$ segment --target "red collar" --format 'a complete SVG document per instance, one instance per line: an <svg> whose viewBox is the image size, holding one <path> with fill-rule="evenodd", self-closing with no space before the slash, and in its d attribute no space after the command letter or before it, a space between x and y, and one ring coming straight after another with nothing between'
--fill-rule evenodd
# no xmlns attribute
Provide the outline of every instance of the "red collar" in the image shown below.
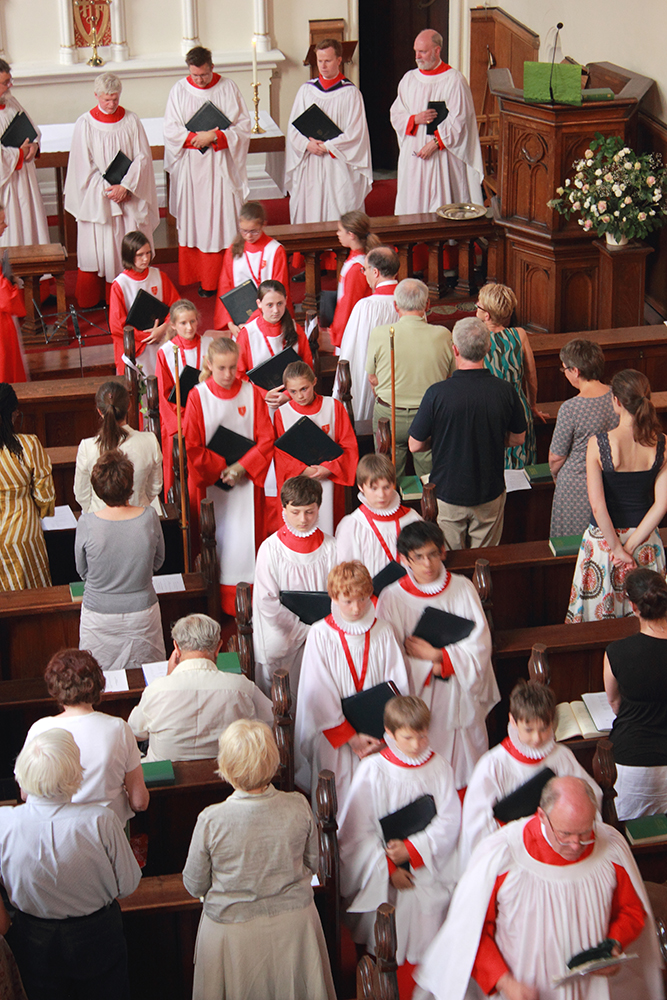
<svg viewBox="0 0 667 1000"><path fill-rule="evenodd" d="M197 86L189 75L186 79L189 84L196 90L206 90L210 89L216 85L221 80L221 76L217 73L213 73L212 79L210 83L203 87Z"/></svg>
<svg viewBox="0 0 667 1000"><path fill-rule="evenodd" d="M430 70L424 70L420 69L419 72L426 76L433 76L441 74L451 69L450 65L446 64L441 61L434 69Z"/></svg>
<svg viewBox="0 0 667 1000"><path fill-rule="evenodd" d="M139 272L134 269L128 268L123 271L123 274L134 280L138 282L146 280L148 276L149 268L143 269L145 270Z"/></svg>
<svg viewBox="0 0 667 1000"><path fill-rule="evenodd" d="M314 533L305 537L296 536L285 524L277 531L277 536L281 543L292 551L304 554L316 551L322 544L324 536L322 531L318 528Z"/></svg>
<svg viewBox="0 0 667 1000"><path fill-rule="evenodd" d="M346 262L350 261L354 258L358 256L363 256L365 253L365 251L361 249L350 249Z"/></svg>
<svg viewBox="0 0 667 1000"><path fill-rule="evenodd" d="M194 338L187 340L178 336L173 337L170 342L172 346L176 346L185 351L193 350L198 348L201 339L199 334L195 334Z"/></svg>
<svg viewBox="0 0 667 1000"><path fill-rule="evenodd" d="M423 766L431 760L434 755L433 750L427 759L419 764L409 764L401 760L395 756L389 747L385 747L380 753L387 761L397 766L409 769L414 769Z"/></svg>
<svg viewBox="0 0 667 1000"><path fill-rule="evenodd" d="M217 384L211 376L206 380L205 384L215 397L222 399L232 399L236 397L242 388L243 383L237 378L235 380L230 389L225 389Z"/></svg>
<svg viewBox="0 0 667 1000"><path fill-rule="evenodd" d="M392 281L389 283L378 284L373 291L372 295L378 295L393 296L397 285L397 281Z"/></svg>
<svg viewBox="0 0 667 1000"><path fill-rule="evenodd" d="M293 408L296 413L307 415L311 415L319 413L321 409L323 401L322 397L316 393L313 400L310 404L303 406L291 401L289 405Z"/></svg>
<svg viewBox="0 0 667 1000"><path fill-rule="evenodd" d="M545 838L541 830L539 817L535 815L528 822L524 828L523 835L524 846L531 857L540 862L556 866L567 866L575 864L586 859L593 851L595 844L588 845L580 857L575 860L565 859L552 848Z"/></svg>
<svg viewBox="0 0 667 1000"><path fill-rule="evenodd" d="M257 325L260 331L265 337L274 338L283 336L282 324L281 320L276 323L270 323L266 321L260 311L256 319Z"/></svg>
<svg viewBox="0 0 667 1000"><path fill-rule="evenodd" d="M344 75L340 72L335 78L330 80L326 80L320 75L318 75L318 79L321 86L324 90L328 90L345 79Z"/></svg>
<svg viewBox="0 0 667 1000"><path fill-rule="evenodd" d="M246 253L252 253L261 252L272 241L272 237L269 237L264 231L261 236L253 243L244 242L244 249Z"/></svg>
<svg viewBox="0 0 667 1000"><path fill-rule="evenodd" d="M522 754L514 745L508 736L502 741L501 745L513 758L522 763L532 765L542 765L544 758L534 759L536 758L530 758Z"/></svg>
<svg viewBox="0 0 667 1000"><path fill-rule="evenodd" d="M90 115L97 121L103 123L118 123L125 117L125 109L119 105L115 112L111 114L106 114L100 110L98 106L90 110Z"/></svg>
<svg viewBox="0 0 667 1000"><path fill-rule="evenodd" d="M389 514L379 511L372 510L370 507L362 503L359 509L369 521L382 521L386 522L399 520L409 512L410 509L400 504L398 508L394 513Z"/></svg>
<svg viewBox="0 0 667 1000"><path fill-rule="evenodd" d="M405 591L413 596L420 598L424 600L428 600L442 593L448 586L451 580L451 574L446 570L446 575L443 583L439 590L429 594L425 593L415 585L408 574L400 578L399 582L401 586Z"/></svg>

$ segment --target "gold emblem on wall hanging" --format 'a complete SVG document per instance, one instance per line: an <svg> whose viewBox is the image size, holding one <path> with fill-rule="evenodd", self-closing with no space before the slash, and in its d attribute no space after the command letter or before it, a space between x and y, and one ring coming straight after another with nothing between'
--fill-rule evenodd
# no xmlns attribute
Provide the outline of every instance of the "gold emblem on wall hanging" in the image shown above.
<svg viewBox="0 0 667 1000"><path fill-rule="evenodd" d="M111 43L110 14L109 8L110 0L73 0L73 9L76 47L92 47L92 54L86 65L98 67L104 65L104 60L98 55L97 46Z"/></svg>

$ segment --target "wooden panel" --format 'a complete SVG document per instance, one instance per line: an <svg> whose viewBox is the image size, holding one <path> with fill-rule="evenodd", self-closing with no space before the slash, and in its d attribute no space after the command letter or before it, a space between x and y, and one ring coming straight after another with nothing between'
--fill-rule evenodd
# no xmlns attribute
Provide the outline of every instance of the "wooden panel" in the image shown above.
<svg viewBox="0 0 667 1000"><path fill-rule="evenodd" d="M646 261L646 299L663 317L667 317L667 226L657 232L650 234L646 242L655 250ZM667 162L667 124L641 111L638 123L638 144L640 152L655 152L662 155L664 162Z"/></svg>
<svg viewBox="0 0 667 1000"><path fill-rule="evenodd" d="M495 100L491 99L487 86L487 70L491 54L494 66L509 68L518 87L523 87L523 63L527 60L538 59L540 38L535 32L498 7L470 9L471 28L469 80L477 115L495 112Z"/></svg>
<svg viewBox="0 0 667 1000"><path fill-rule="evenodd" d="M608 247L604 241L595 241L600 257L600 303L599 324L605 327L621 327L636 326L643 323L644 311L646 261L648 255L652 252L651 248L638 241L621 248Z"/></svg>
<svg viewBox="0 0 667 1000"><path fill-rule="evenodd" d="M47 382L14 383L22 420L16 430L36 434L45 448L78 445L82 438L93 436L99 431L99 417L94 404L95 395L99 387L111 377L99 376L93 378L67 379L58 379ZM115 380L124 381L121 376L111 376Z"/></svg>

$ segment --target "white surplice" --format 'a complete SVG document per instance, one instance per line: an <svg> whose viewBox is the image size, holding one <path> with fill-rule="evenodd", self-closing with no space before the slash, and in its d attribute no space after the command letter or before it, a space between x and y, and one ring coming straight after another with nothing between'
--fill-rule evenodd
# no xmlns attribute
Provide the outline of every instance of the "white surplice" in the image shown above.
<svg viewBox="0 0 667 1000"><path fill-rule="evenodd" d="M491 660L491 638L487 621L474 585L466 577L447 573L443 566L442 582L448 574L449 581L440 593L427 593L436 586L422 588L414 584L424 595L416 596L406 591L400 580L383 590L378 600L377 615L391 623L401 644L412 634L425 608L430 606L475 622L469 637L446 647L455 673L447 679L437 679L432 676L432 661L406 657L411 676L412 692L425 700L432 712L430 731L431 745L452 765L457 788L466 787L475 765L488 748L488 736L485 720L488 713L501 698Z"/></svg>
<svg viewBox="0 0 667 1000"><path fill-rule="evenodd" d="M450 68L440 74L426 74L418 69L408 71L399 83L398 95L390 110L391 122L397 134L399 150L397 190L395 215L433 212L439 207L446 204L471 201L483 205L482 182L484 170L475 112L469 84L458 70ZM411 117L427 109L428 101L445 101L449 114L437 129L445 149L437 151L425 160L413 155L430 140L424 124L417 127L414 135L406 135L406 128Z"/></svg>
<svg viewBox="0 0 667 1000"><path fill-rule="evenodd" d="M151 151L143 126L136 114L126 109L121 121L98 121L89 111L77 118L73 133L64 192L66 209L77 219L77 259L79 270L98 274L111 283L123 270L120 251L123 237L130 231L141 231L153 248L153 233L159 222L156 190ZM133 162L122 180L122 186L132 193L121 205L111 201L103 193L111 186L102 176L120 150Z"/></svg>
<svg viewBox="0 0 667 1000"><path fill-rule="evenodd" d="M337 554L339 562L354 560L359 560L366 566L372 578L391 562L360 507L351 514L341 519L336 531ZM421 519L420 515L411 508L401 507L399 497L395 493L395 502L385 511L377 512L373 522L393 558L397 559L396 550L398 533L408 524ZM378 512L385 516L378 517ZM363 500L361 506L366 506Z"/></svg>
<svg viewBox="0 0 667 1000"><path fill-rule="evenodd" d="M292 109L286 139L285 187L290 193L290 219L292 223L313 223L339 220L344 213L354 210L363 210L364 201L372 186L372 168L369 136L363 97L355 85L345 79L325 91L317 78L303 84L297 93ZM343 131L341 135L324 143L328 152L323 157L307 152L308 140L291 123L314 103Z"/></svg>
<svg viewBox="0 0 667 1000"><path fill-rule="evenodd" d="M35 162L21 164L20 168L16 169L21 157L19 148L0 146L0 203L4 205L7 229L0 238L0 247L48 244L50 240L46 213L38 183ZM24 110L11 92L4 94L0 108L0 134L2 134L17 114ZM34 126L37 133L36 142L40 140L40 130Z"/></svg>
<svg viewBox="0 0 667 1000"><path fill-rule="evenodd" d="M232 80L221 78L212 86L198 89L185 78L176 83L170 93L164 116L165 169L170 175L170 213L176 217L179 245L196 248L205 253L217 253L229 245L236 235L238 212L249 191L246 168L246 161L251 132L251 122L247 106L237 86ZM183 148L189 134L184 125L207 100L217 106L232 123L224 132L229 148L218 151L209 148L203 154L197 149Z"/></svg>

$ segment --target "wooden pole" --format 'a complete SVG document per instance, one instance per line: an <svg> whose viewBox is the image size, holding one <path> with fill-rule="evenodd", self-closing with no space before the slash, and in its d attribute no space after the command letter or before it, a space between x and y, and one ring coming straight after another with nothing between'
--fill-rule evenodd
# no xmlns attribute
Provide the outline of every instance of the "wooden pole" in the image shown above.
<svg viewBox="0 0 667 1000"><path fill-rule="evenodd" d="M396 412L395 389L395 354L394 341L395 331L393 326L390 326L389 332L390 342L391 383L391 434L392 462L396 468Z"/></svg>
<svg viewBox="0 0 667 1000"><path fill-rule="evenodd" d="M184 466L184 446L182 425L180 381L178 358L179 350L178 345L173 345L175 368L175 380L178 446L179 450L179 470L181 486L180 496L181 502L181 525L185 573L190 573L189 560L187 498L184 486L185 479Z"/></svg>

